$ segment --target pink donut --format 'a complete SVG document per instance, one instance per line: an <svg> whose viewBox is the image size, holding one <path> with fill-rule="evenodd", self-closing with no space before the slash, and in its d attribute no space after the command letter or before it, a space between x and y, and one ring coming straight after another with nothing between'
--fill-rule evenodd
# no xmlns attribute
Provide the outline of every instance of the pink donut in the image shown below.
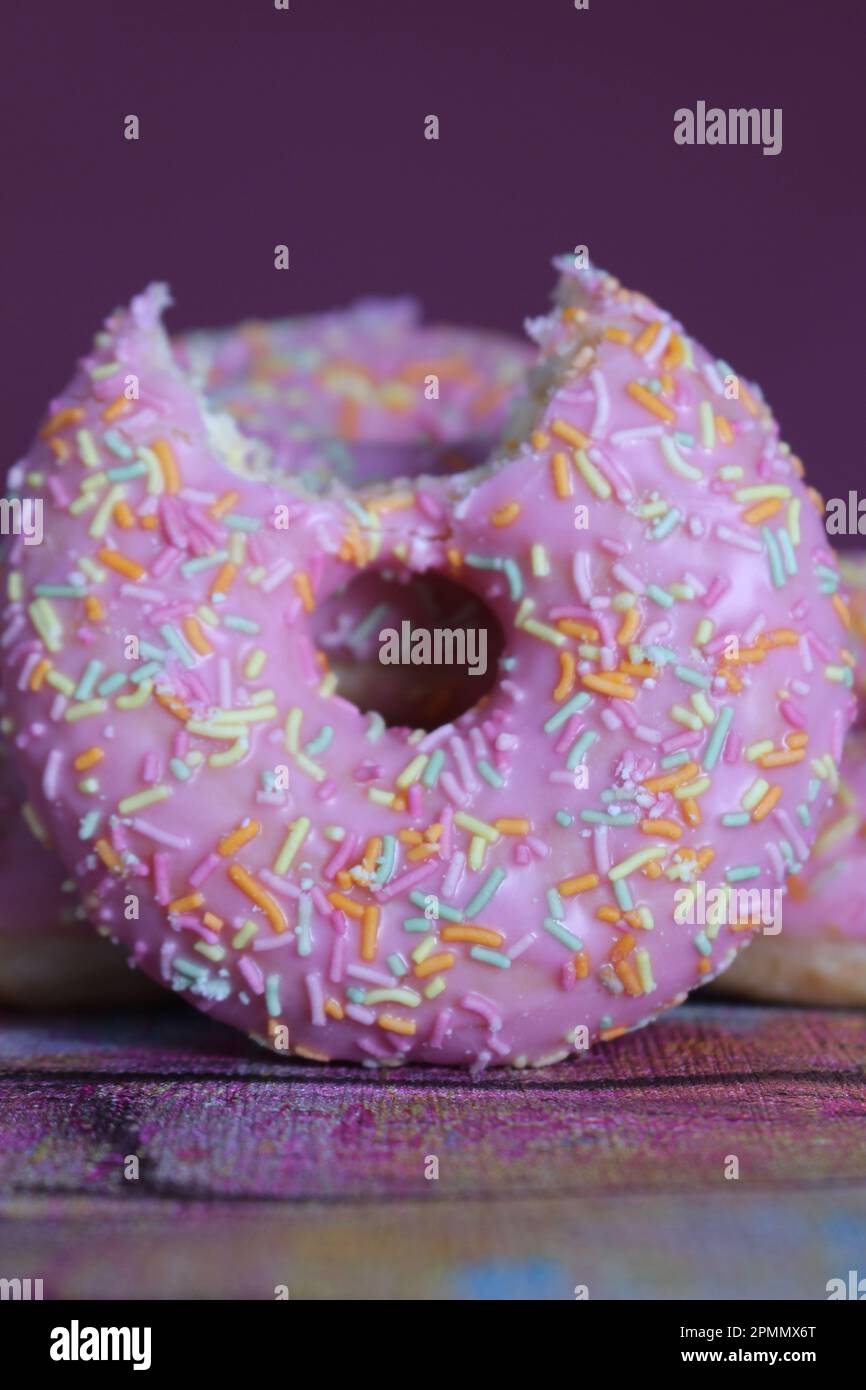
<svg viewBox="0 0 866 1390"><path fill-rule="evenodd" d="M16 482L45 498L44 544L16 547L9 583L5 680L30 793L91 905L145 970L191 1001L277 1049L327 1061L544 1064L643 1023L726 965L749 935L735 926L685 930L673 916L678 895L698 887L779 886L807 851L829 795L854 701L838 573L794 460L757 392L706 353L668 314L602 273L563 264L558 309L530 326L543 358L511 427L515 447L469 473L315 496L292 479L272 485L261 446L209 405L174 360L159 319L168 295L154 287L112 318L50 414ZM309 614L360 572L446 573L489 606L506 636L496 684L458 723L426 732L393 729L337 696L310 639Z"/></svg>
<svg viewBox="0 0 866 1390"><path fill-rule="evenodd" d="M510 397L533 355L523 342L483 330L422 325L414 300L365 300L345 310L269 323L249 322L238 330L193 332L172 340L174 358L200 382L214 404L268 442L283 474L299 473L308 488L320 491L336 479L344 483L465 467L488 454L504 424ZM0 1002L20 1007L111 1005L141 997L152 1001L158 994L140 972L132 975L119 954L93 935L68 875L40 838L46 836L31 807L21 808L25 797L5 747L0 742L0 869L6 890L0 909ZM329 633L327 608L315 614L316 639L341 674L341 687L361 698L388 697L378 664L372 666L364 621L371 606L387 615L395 605L395 587L372 573L340 599L338 622ZM418 617L422 594L432 600L420 582L400 607L400 617ZM434 373L436 396L423 395L419 406L406 383L429 382ZM430 704L429 691L414 691L419 712ZM413 691L409 688L401 701L411 708Z"/></svg>

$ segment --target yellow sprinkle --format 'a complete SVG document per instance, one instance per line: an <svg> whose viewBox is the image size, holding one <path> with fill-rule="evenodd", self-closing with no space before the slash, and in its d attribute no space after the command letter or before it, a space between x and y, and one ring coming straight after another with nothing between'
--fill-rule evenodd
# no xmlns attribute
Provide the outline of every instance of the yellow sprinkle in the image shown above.
<svg viewBox="0 0 866 1390"><path fill-rule="evenodd" d="M612 489L607 481L589 458L583 449L577 449L574 455L576 465L581 475L594 494L603 500L607 500L611 495Z"/></svg>
<svg viewBox="0 0 866 1390"><path fill-rule="evenodd" d="M741 802L743 809L751 812L760 802L769 789L769 784L764 778L757 778L743 796Z"/></svg>
<svg viewBox="0 0 866 1390"><path fill-rule="evenodd" d="M775 806L781 797L782 789L780 785L776 784L769 789L754 808L752 811L752 817L753 821L759 821L764 819Z"/></svg>
<svg viewBox="0 0 866 1390"><path fill-rule="evenodd" d="M267 653L261 648L256 648L248 657L244 665L243 672L245 679L250 680L254 680L258 678L262 671L267 661Z"/></svg>
<svg viewBox="0 0 866 1390"><path fill-rule="evenodd" d="M285 875L291 866L298 851L305 839L309 831L311 822L309 817L301 816L293 824L274 862L273 872L279 875Z"/></svg>
<svg viewBox="0 0 866 1390"><path fill-rule="evenodd" d="M419 780L429 760L428 755L418 754L396 778L395 786L403 790Z"/></svg>
<svg viewBox="0 0 866 1390"><path fill-rule="evenodd" d="M470 869L476 872L481 870L484 866L485 857L487 845L485 838L480 835L474 835L471 840L467 859Z"/></svg>
<svg viewBox="0 0 866 1390"><path fill-rule="evenodd" d="M95 699L70 705L64 713L64 719L69 722L76 722L102 713L109 707L106 699Z"/></svg>
<svg viewBox="0 0 866 1390"><path fill-rule="evenodd" d="M483 839L492 844L497 842L500 838L499 832L492 826L462 811L457 811L454 816L454 823L464 830Z"/></svg>
<svg viewBox="0 0 866 1390"><path fill-rule="evenodd" d="M549 625L533 618L527 617L519 625L525 631L534 636L555 646L564 646L567 640L565 635Z"/></svg>
<svg viewBox="0 0 866 1390"><path fill-rule="evenodd" d="M131 815L148 806L165 800L171 797L172 791L169 786L162 784L131 795L118 802L118 812L122 815Z"/></svg>
<svg viewBox="0 0 866 1390"><path fill-rule="evenodd" d="M35 629L49 652L56 653L62 649L62 628L56 614L46 598L38 598L28 605L28 614Z"/></svg>
<svg viewBox="0 0 866 1390"><path fill-rule="evenodd" d="M791 497L791 489L787 485L777 484L761 484L763 485L750 486L735 490L734 498L737 502L748 503L759 502L772 498L785 500Z"/></svg>
<svg viewBox="0 0 866 1390"><path fill-rule="evenodd" d="M664 846L652 846L638 852L626 859L611 867L608 872L608 876L612 881L616 881L629 875L646 864L664 857L668 852L668 848Z"/></svg>
<svg viewBox="0 0 866 1390"><path fill-rule="evenodd" d="M115 701L115 705L122 710L136 709L146 704L153 690L153 683L149 681L144 681L139 684L138 688L134 694L118 696Z"/></svg>
<svg viewBox="0 0 866 1390"><path fill-rule="evenodd" d="M711 786L711 780L707 775L692 782L679 786L674 789L674 793L675 799L680 800L695 798L703 794Z"/></svg>
<svg viewBox="0 0 866 1390"><path fill-rule="evenodd" d="M249 749L249 742L245 735L241 734L229 748L215 753L208 757L208 766L223 767L236 764L245 756Z"/></svg>

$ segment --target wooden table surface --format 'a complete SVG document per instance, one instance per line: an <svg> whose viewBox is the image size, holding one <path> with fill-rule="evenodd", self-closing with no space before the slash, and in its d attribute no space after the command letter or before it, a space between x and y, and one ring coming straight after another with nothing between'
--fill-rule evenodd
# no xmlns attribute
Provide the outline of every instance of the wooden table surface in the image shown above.
<svg viewBox="0 0 866 1390"><path fill-rule="evenodd" d="M185 1008L117 1016L40 1017L0 1014L0 1277L42 1277L46 1297L272 1298L279 1284L294 1298L572 1299L576 1285L587 1285L590 1298L824 1299L827 1280L866 1269L866 1015L702 1003L685 1006L650 1027L543 1072L488 1071L477 1083L449 1070L412 1067L386 1073L281 1061ZM125 1176L130 1157L138 1159L138 1178Z"/></svg>

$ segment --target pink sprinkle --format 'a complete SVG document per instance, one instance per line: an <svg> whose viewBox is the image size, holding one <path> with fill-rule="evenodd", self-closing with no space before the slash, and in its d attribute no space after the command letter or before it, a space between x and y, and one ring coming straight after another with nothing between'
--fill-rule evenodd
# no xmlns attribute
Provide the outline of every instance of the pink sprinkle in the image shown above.
<svg viewBox="0 0 866 1390"><path fill-rule="evenodd" d="M172 834L159 828L140 818L134 817L131 822L132 827L140 833L157 843L162 844L169 848L184 850L189 847L189 838Z"/></svg>
<svg viewBox="0 0 866 1390"><path fill-rule="evenodd" d="M418 866L392 880L388 885L374 891L374 895L379 902L386 902L399 895L413 888L439 870L441 865L435 860L430 860L422 863Z"/></svg>
<svg viewBox="0 0 866 1390"><path fill-rule="evenodd" d="M376 1018L375 1011L369 1008L354 1003L350 1003L344 1006L344 1011L347 1017L363 1025L370 1025L374 1023Z"/></svg>
<svg viewBox="0 0 866 1390"><path fill-rule="evenodd" d="M436 498L431 494L426 491L418 490L416 493L416 501L419 511L430 520L437 521L443 517L444 513L440 504Z"/></svg>
<svg viewBox="0 0 866 1390"><path fill-rule="evenodd" d="M347 966L347 973L350 977L359 979L371 984L386 988L392 988L396 983L395 978L389 974L358 963L352 963Z"/></svg>
<svg viewBox="0 0 866 1390"><path fill-rule="evenodd" d="M447 1008L439 1011L436 1017L430 1039L430 1045L435 1048L441 1047L444 1040L451 1030L452 1010Z"/></svg>
<svg viewBox="0 0 866 1390"><path fill-rule="evenodd" d="M314 1026L324 1026L326 1021L324 1009L324 998L321 980L319 975L315 973L310 973L305 976L305 981L310 1005L311 1021Z"/></svg>
<svg viewBox="0 0 866 1390"><path fill-rule="evenodd" d="M479 1015L488 1023L491 1028L501 1028L502 1019L492 1002L477 992L469 992L459 1001L462 1008Z"/></svg>
<svg viewBox="0 0 866 1390"><path fill-rule="evenodd" d="M190 886L197 889L207 878L220 862L220 856L214 852L210 852L190 873L188 879Z"/></svg>
<svg viewBox="0 0 866 1390"><path fill-rule="evenodd" d="M437 819L442 826L442 833L440 839L440 858L444 861L450 860L452 853L452 839L454 811L450 806L444 806Z"/></svg>
<svg viewBox="0 0 866 1390"><path fill-rule="evenodd" d="M602 876L606 876L610 866L610 856L608 840L608 827L604 825L597 825L594 829L593 834L594 854L597 872Z"/></svg>
<svg viewBox="0 0 866 1390"><path fill-rule="evenodd" d="M465 806L469 800L468 794L461 788L452 772L445 772L440 779L440 785L442 790L452 803L456 804L459 807Z"/></svg>
<svg viewBox="0 0 866 1390"><path fill-rule="evenodd" d="M742 737L732 730L729 730L725 740L723 755L723 761L728 765L736 763L739 759L742 747Z"/></svg>
<svg viewBox="0 0 866 1390"><path fill-rule="evenodd" d="M164 852L156 852L153 857L154 890L156 901L162 905L166 905L171 899L168 869L169 868L168 857Z"/></svg>
<svg viewBox="0 0 866 1390"><path fill-rule="evenodd" d="M329 978L333 984L339 984L342 980L344 975L348 943L347 936L342 935L335 937L331 953L329 972Z"/></svg>
<svg viewBox="0 0 866 1390"><path fill-rule="evenodd" d="M730 580L721 575L717 575L713 579L706 593L703 598L703 604L708 609L712 609L722 596L727 593L731 586Z"/></svg>
<svg viewBox="0 0 866 1390"><path fill-rule="evenodd" d="M794 727L802 730L806 728L807 722L803 713L791 702L786 700L781 702L779 706L780 712L787 721Z"/></svg>
<svg viewBox="0 0 866 1390"><path fill-rule="evenodd" d="M145 756L142 766L141 778L144 783L148 785L152 785L160 781L161 773L161 760L156 752L151 750Z"/></svg>
<svg viewBox="0 0 866 1390"><path fill-rule="evenodd" d="M515 863L521 866L524 866L530 863L532 858L531 852L526 844L519 842L514 847L512 856Z"/></svg>
<svg viewBox="0 0 866 1390"><path fill-rule="evenodd" d="M359 843L359 836L352 832L347 832L339 843L336 851L324 869L324 876L332 881L349 861L353 855Z"/></svg>
<svg viewBox="0 0 866 1390"><path fill-rule="evenodd" d="M311 899L315 908L324 918L329 920L334 910L320 885L317 882L313 887L311 893Z"/></svg>
<svg viewBox="0 0 866 1390"><path fill-rule="evenodd" d="M332 779L327 779L318 785L316 792L316 796L318 800L325 802L332 799L338 790L338 784Z"/></svg>
<svg viewBox="0 0 866 1390"><path fill-rule="evenodd" d="M250 957L244 955L238 959L238 969L254 994L261 996L264 992L264 979L262 971L258 964Z"/></svg>
<svg viewBox="0 0 866 1390"><path fill-rule="evenodd" d="M412 783L408 789L407 798L407 804L409 815L414 818L420 817L423 809L423 797L421 785L417 783Z"/></svg>

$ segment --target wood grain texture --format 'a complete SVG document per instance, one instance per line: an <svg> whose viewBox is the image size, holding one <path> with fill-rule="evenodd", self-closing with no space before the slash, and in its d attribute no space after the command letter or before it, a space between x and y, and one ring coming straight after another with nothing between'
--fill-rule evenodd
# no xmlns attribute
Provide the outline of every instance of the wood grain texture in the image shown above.
<svg viewBox="0 0 866 1390"><path fill-rule="evenodd" d="M274 1284L288 1284L293 1297L570 1298L575 1284L589 1284L591 1297L822 1298L827 1279L866 1266L866 1020L862 1014L695 1004L581 1059L538 1072L491 1071L474 1083L458 1072L416 1067L389 1073L281 1062L185 1009L147 1017L0 1019L0 1274L42 1276L49 1296L273 1297ZM140 1159L138 1181L123 1178L126 1156ZM739 1181L724 1178L729 1155L739 1159ZM425 1160L438 1158L439 1180L425 1178Z"/></svg>

